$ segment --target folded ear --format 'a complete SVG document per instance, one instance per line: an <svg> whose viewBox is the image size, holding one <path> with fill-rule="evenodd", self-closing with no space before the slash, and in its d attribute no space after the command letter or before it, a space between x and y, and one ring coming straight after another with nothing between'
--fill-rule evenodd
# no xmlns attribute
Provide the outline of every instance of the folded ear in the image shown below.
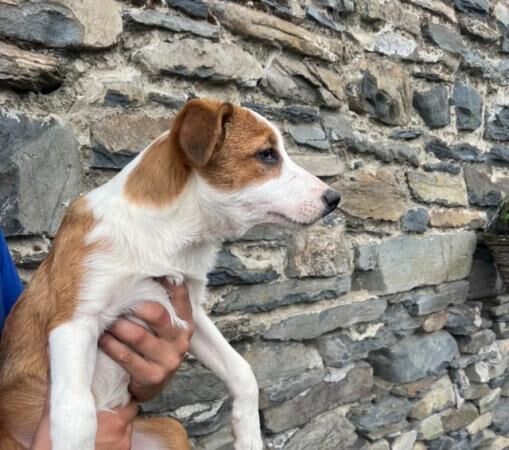
<svg viewBox="0 0 509 450"><path fill-rule="evenodd" d="M212 156L215 150L221 146L224 140L225 131L224 126L227 119L231 114L233 110L233 106L229 103L223 103L198 99L193 99L186 104L176 117L172 130L172 134L190 164L197 167L201 167L205 166Z"/></svg>

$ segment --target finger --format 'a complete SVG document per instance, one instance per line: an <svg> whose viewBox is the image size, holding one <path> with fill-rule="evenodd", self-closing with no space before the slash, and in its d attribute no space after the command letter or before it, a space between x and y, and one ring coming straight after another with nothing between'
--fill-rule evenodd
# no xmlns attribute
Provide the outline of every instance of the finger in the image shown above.
<svg viewBox="0 0 509 450"><path fill-rule="evenodd" d="M170 296L171 302L173 305L178 317L187 322L192 321L192 308L187 287L184 285L177 285L173 283L170 283L167 289Z"/></svg>
<svg viewBox="0 0 509 450"><path fill-rule="evenodd" d="M173 325L169 313L161 304L148 302L150 303L144 303L137 307L133 314L138 318L146 322L149 326L158 336L170 341L176 340L180 334L182 330Z"/></svg>
<svg viewBox="0 0 509 450"><path fill-rule="evenodd" d="M148 355L156 355L162 352L161 344L161 340L154 336L151 332L140 325L126 319L121 318L116 321L108 331L112 335L120 341L125 344L138 353L145 357ZM153 359L150 356L149 359Z"/></svg>
<svg viewBox="0 0 509 450"><path fill-rule="evenodd" d="M102 350L129 373L132 378L141 379L152 376L154 364L144 358L133 350L128 346L118 340L112 335L107 332L100 339L99 344Z"/></svg>
<svg viewBox="0 0 509 450"><path fill-rule="evenodd" d="M113 411L118 415L116 416L127 424L131 423L137 415L139 410L139 406L138 403L133 401L126 406L121 408L117 408Z"/></svg>

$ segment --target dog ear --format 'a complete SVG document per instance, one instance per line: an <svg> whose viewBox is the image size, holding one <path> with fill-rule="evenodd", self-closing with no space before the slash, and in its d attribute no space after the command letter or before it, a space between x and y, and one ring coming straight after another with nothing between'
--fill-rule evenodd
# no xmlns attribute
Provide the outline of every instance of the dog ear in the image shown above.
<svg viewBox="0 0 509 450"><path fill-rule="evenodd" d="M228 117L232 114L233 106L229 103L221 103L198 99L193 99L187 103L177 116L172 129L172 134L175 134L176 140L179 146L186 156L189 163L196 167L202 167L206 165L211 158L215 150L220 147L224 140L224 125Z"/></svg>

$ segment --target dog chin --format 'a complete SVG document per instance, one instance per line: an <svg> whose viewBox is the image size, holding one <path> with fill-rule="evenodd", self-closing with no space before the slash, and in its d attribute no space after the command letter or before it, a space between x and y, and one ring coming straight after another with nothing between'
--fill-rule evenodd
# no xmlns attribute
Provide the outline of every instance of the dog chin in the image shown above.
<svg viewBox="0 0 509 450"><path fill-rule="evenodd" d="M308 221L304 221L291 218L283 214L276 212L269 212L268 215L268 220L266 223L288 226L297 228L300 227L308 226L316 222L321 217L317 217L316 219Z"/></svg>

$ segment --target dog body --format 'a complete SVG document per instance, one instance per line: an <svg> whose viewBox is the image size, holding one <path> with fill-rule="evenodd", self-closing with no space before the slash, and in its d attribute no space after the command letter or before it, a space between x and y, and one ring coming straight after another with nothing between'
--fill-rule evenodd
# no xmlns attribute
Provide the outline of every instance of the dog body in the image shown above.
<svg viewBox="0 0 509 450"><path fill-rule="evenodd" d="M334 209L340 197L322 182L294 164L287 155L280 132L261 116L247 109L213 101L193 100L188 103L174 120L171 131L164 133L109 182L73 202L65 216L49 256L42 264L7 320L0 349L0 449L16 450L28 447L41 415L49 383L51 387L51 437L54 450L94 450L97 412L127 404L130 399L127 373L96 347L98 338L119 317L127 314L142 301L155 301L165 306L176 326L187 326L177 316L158 278L187 283L196 329L191 342L190 352L224 381L233 397L233 427L236 450L262 449L263 445L259 428L257 384L251 368L230 346L207 316L202 306L206 296L206 275L213 267L220 240L239 236L252 226L261 223L293 223L310 224ZM186 433L170 419L139 419L134 425L133 450L188 449Z"/></svg>

